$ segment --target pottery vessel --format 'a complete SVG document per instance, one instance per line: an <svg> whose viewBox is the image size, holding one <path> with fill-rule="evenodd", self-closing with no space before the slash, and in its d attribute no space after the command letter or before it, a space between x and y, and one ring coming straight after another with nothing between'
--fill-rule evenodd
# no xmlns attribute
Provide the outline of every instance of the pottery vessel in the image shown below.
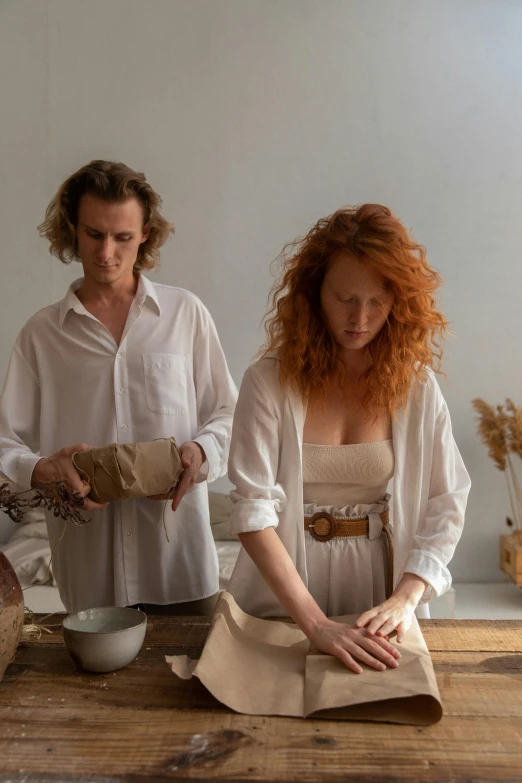
<svg viewBox="0 0 522 783"><path fill-rule="evenodd" d="M88 609L70 615L64 619L62 624L65 644L73 660L84 669L94 672L110 672L125 667L138 655L144 640L147 624L147 617L144 612L128 607L111 606Z"/></svg>
<svg viewBox="0 0 522 783"><path fill-rule="evenodd" d="M12 661L21 636L24 622L24 601L21 587L13 568L4 554L0 551L0 682L6 669Z"/></svg>

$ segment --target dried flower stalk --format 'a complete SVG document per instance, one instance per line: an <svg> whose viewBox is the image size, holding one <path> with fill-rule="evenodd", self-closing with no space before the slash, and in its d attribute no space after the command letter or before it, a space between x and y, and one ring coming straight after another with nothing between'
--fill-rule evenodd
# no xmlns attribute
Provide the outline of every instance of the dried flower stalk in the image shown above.
<svg viewBox="0 0 522 783"><path fill-rule="evenodd" d="M505 473L507 486L515 524L518 530L522 530L522 490L511 455L515 453L522 458L522 408L515 405L511 399L506 399L505 404L494 407L488 404L484 400L477 398L471 402L479 416L478 432L482 440L488 448L488 453L494 462L497 468Z"/></svg>
<svg viewBox="0 0 522 783"><path fill-rule="evenodd" d="M89 522L89 519L83 516L80 509L83 505L83 498L79 493L71 492L66 483L62 481L57 481L44 484L40 484L29 490L18 492L14 492L6 481L0 485L0 510L6 513L14 522L19 523L23 521L24 514L28 509L37 508L42 508L53 512L54 516L71 521L77 525L83 525Z"/></svg>
<svg viewBox="0 0 522 783"><path fill-rule="evenodd" d="M507 422L509 439L509 447L511 452L518 454L518 456L522 458L522 408L515 405L511 399L507 398L505 404L506 409L508 412Z"/></svg>
<svg viewBox="0 0 522 783"><path fill-rule="evenodd" d="M472 404L479 416L478 432L483 442L488 448L488 454L494 462L499 470L505 471L506 465L507 444L506 433L506 425L505 418L499 415L499 411L481 399L477 398L472 401Z"/></svg>

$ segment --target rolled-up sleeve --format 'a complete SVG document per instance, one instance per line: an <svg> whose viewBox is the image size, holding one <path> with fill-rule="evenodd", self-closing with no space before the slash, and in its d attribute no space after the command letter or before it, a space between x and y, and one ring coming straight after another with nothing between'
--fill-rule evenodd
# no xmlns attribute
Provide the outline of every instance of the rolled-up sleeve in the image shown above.
<svg viewBox="0 0 522 783"><path fill-rule="evenodd" d="M237 389L229 372L225 356L217 334L216 328L208 311L201 304L200 321L194 347L194 379L196 391L198 420L198 430L193 440L203 448L207 461L203 466L198 481L205 480L211 482L226 473L235 404L237 397Z"/></svg>
<svg viewBox="0 0 522 783"><path fill-rule="evenodd" d="M281 484L277 482L280 450L280 422L274 402L268 389L256 373L254 367L250 367L245 374L242 382L234 419L229 464L229 478L236 488L230 493L234 505L231 516L231 530L235 533L257 531L278 525L278 515L286 503L286 497Z"/></svg>
<svg viewBox="0 0 522 783"><path fill-rule="evenodd" d="M415 574L425 580L428 585L419 603L424 603L448 590L451 585L451 575L447 567L453 555L463 529L467 499L471 484L469 476L453 436L448 408L439 390L439 409L436 417L433 436L433 451L431 477L427 510L424 517L419 523L414 539L414 545L408 556L404 571Z"/></svg>
<svg viewBox="0 0 522 783"><path fill-rule="evenodd" d="M0 401L0 471L8 477L11 481L22 489L28 489L31 484L31 478L34 467L41 457L36 452L39 448L39 430L40 388L37 376L23 355L19 339L11 354L8 370Z"/></svg>

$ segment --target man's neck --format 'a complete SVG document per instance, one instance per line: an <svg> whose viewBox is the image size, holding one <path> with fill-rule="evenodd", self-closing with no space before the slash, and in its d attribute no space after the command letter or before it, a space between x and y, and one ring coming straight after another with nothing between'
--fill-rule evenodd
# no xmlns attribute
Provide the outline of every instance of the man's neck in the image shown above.
<svg viewBox="0 0 522 783"><path fill-rule="evenodd" d="M75 293L82 304L89 310L89 305L95 305L99 307L108 307L125 302L130 304L134 298L138 287L139 280L139 276L133 274L132 277L106 284L93 280L86 276Z"/></svg>

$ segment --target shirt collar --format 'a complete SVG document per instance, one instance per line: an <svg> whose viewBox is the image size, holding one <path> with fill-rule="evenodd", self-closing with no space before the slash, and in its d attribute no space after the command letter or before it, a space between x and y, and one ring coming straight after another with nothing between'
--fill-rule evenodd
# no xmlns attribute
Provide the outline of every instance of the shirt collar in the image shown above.
<svg viewBox="0 0 522 783"><path fill-rule="evenodd" d="M59 327L63 331L63 324L67 313L71 310L84 315L88 312L78 298L76 292L82 283L84 278L79 278L70 285L64 298L61 303L59 315ZM161 313L161 309L156 290L153 283L140 272L135 299L136 303L140 306L148 299L159 316Z"/></svg>
<svg viewBox="0 0 522 783"><path fill-rule="evenodd" d="M138 288L136 294L136 298L139 305L143 304L148 299L150 300L158 315L161 315L161 309L156 289L153 283L140 272L139 277Z"/></svg>

